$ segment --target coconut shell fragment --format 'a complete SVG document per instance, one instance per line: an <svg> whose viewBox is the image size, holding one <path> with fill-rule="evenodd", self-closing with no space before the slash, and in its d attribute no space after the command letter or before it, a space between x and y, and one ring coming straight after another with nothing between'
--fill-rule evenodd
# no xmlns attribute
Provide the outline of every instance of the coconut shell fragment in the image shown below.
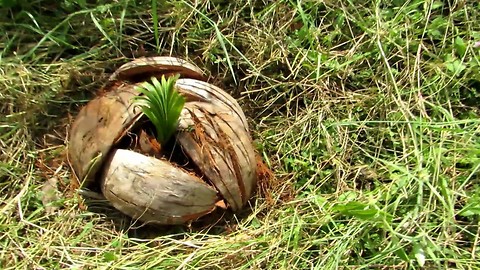
<svg viewBox="0 0 480 270"><path fill-rule="evenodd" d="M141 115L141 111L133 105L131 99L140 93L134 89L135 85L126 85L124 84L115 90L90 101L87 105L83 107L77 116L71 127L68 151L70 162L81 185L88 185L93 182L96 173L105 160L114 142L130 128Z"/></svg>
<svg viewBox="0 0 480 270"><path fill-rule="evenodd" d="M102 191L107 199L120 211L134 218L147 222L166 224L181 224L209 213L215 209L215 204L219 199L215 190L197 177L188 173L164 160L157 159L127 150L118 149L112 152L103 173Z"/></svg>
<svg viewBox="0 0 480 270"><path fill-rule="evenodd" d="M187 102L183 111L179 125L180 131L177 137L184 151L194 162L219 191L229 204L232 210L236 211L242 208L250 197L256 182L256 163L255 154L251 140L242 122L230 108L203 102Z"/></svg>
<svg viewBox="0 0 480 270"><path fill-rule="evenodd" d="M180 74L182 78L184 77L202 81L206 80L202 71L194 65L184 60L173 57L155 56L157 57L142 57L126 63L116 70L110 77L110 81L121 80L132 80L147 79L151 76L161 77L161 75L169 75Z"/></svg>

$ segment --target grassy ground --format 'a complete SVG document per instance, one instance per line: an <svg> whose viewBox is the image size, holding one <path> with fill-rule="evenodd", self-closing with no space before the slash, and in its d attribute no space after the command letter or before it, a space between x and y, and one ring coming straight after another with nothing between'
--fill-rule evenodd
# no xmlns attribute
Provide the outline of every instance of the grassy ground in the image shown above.
<svg viewBox="0 0 480 270"><path fill-rule="evenodd" d="M2 269L114 269L345 269L479 269L480 161L480 49L474 45L480 40L480 3L468 0L430 1L423 0L357 1L348 0L324 1L159 1L157 11L152 12L152 2L108 1L92 4L84 0L46 1L4 1L0 2L0 264ZM278 178L269 195L255 198L249 210L212 226L173 227L152 229L137 225L94 202L86 210L84 199L67 188L72 176L64 159L65 140L72 117L91 98L113 70L129 58L155 54L177 56L188 59L207 71L211 82L227 90L238 99L248 116L257 147ZM43 203L46 180L59 186L54 209Z"/></svg>

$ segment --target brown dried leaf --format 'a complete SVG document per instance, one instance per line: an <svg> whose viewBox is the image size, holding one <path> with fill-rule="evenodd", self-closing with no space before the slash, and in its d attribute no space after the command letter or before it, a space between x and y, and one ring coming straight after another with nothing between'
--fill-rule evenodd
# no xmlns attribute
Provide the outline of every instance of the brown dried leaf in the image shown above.
<svg viewBox="0 0 480 270"><path fill-rule="evenodd" d="M42 185L41 192L41 200L43 205L44 205L46 213L49 215L54 213L54 212L59 208L51 204L59 199L59 198L57 186L58 182L57 176L53 176L55 177L50 178Z"/></svg>
<svg viewBox="0 0 480 270"><path fill-rule="evenodd" d="M140 151L145 154L159 158L161 155L161 146L157 140L152 136L148 135L144 130L141 130L139 135L138 142L138 146Z"/></svg>

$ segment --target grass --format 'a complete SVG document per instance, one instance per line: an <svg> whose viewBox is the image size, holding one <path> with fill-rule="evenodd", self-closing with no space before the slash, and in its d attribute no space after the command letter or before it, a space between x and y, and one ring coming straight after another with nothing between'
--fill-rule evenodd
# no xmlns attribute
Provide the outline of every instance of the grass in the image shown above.
<svg viewBox="0 0 480 270"><path fill-rule="evenodd" d="M155 12L150 2L119 1L91 4L85 0L61 1L0 1L0 75L0 264L2 269L114 268L127 269L406 269L479 269L480 145L480 89L479 50L474 43L480 41L480 5L474 1L297 1L167 1L159 1ZM247 114L257 149L275 172L277 182L268 187L268 196L256 196L248 209L238 215L228 214L223 222L179 227L145 228L109 209L100 201L80 196L68 187L72 177L64 157L65 143L69 125L81 106L91 99L115 68L133 57L156 54L177 56L190 60L206 71L211 81L236 97ZM57 186L53 199L46 201L47 180Z"/></svg>

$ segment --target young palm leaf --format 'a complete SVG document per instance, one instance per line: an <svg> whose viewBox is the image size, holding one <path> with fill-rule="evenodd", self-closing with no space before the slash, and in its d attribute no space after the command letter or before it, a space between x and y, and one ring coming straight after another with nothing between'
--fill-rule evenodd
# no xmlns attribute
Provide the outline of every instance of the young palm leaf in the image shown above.
<svg viewBox="0 0 480 270"><path fill-rule="evenodd" d="M169 140L176 130L179 117L185 103L185 99L175 90L174 86L176 81L179 77L178 75L166 79L163 75L160 82L156 77L152 77L151 82L146 82L135 88L144 95L135 98L135 100L141 108L143 113L147 116L156 128L157 140L163 145Z"/></svg>

